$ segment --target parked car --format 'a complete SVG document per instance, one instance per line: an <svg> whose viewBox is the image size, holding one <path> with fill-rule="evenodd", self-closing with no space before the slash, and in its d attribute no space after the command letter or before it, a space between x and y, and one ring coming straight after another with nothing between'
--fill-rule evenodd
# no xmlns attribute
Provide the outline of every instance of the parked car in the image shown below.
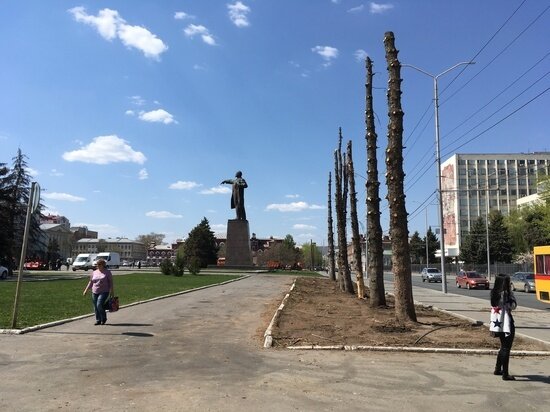
<svg viewBox="0 0 550 412"><path fill-rule="evenodd" d="M489 282L483 275L479 274L475 271L460 271L456 278L456 286L460 289L463 285L466 289L479 288L489 289Z"/></svg>
<svg viewBox="0 0 550 412"><path fill-rule="evenodd" d="M0 265L0 279L6 279L8 275L8 269L5 267Z"/></svg>
<svg viewBox="0 0 550 412"><path fill-rule="evenodd" d="M423 282L428 281L429 283L432 282L442 282L442 275L440 271L436 268L423 268L421 274L422 280Z"/></svg>
<svg viewBox="0 0 550 412"><path fill-rule="evenodd" d="M33 261L28 261L24 263L24 269L29 270L48 270L48 263L43 261L37 260L31 260Z"/></svg>
<svg viewBox="0 0 550 412"><path fill-rule="evenodd" d="M511 277L511 286L513 291L518 290L522 290L527 293L531 292L535 292L535 284L534 273L526 272L515 272Z"/></svg>

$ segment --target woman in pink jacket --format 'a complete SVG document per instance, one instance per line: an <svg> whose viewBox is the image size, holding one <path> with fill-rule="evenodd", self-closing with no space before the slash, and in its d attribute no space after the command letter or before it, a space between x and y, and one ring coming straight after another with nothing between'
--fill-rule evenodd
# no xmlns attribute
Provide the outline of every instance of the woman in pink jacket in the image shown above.
<svg viewBox="0 0 550 412"><path fill-rule="evenodd" d="M109 295L114 296L113 274L106 268L106 261L102 259L97 261L97 269L92 272L89 282L83 292L84 296L91 287L93 304L96 318L95 325L104 325L107 320L107 315L104 307L105 303L109 297Z"/></svg>

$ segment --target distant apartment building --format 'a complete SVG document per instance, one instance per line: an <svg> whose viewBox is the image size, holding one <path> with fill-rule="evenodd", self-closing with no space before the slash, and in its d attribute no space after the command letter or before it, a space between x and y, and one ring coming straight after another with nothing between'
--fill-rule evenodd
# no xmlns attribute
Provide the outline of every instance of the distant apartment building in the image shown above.
<svg viewBox="0 0 550 412"><path fill-rule="evenodd" d="M64 216L47 214L40 217L40 226L41 234L39 243L40 245L40 251L36 250L35 254L41 255L44 259L48 256L48 251L53 244L57 244L57 249L53 253L58 253L61 258L65 259L71 256L71 251L73 243L73 238L70 229L70 221Z"/></svg>
<svg viewBox="0 0 550 412"><path fill-rule="evenodd" d="M456 154L441 164L441 172L443 207L443 223L445 231L445 247L447 256L459 256L461 239L470 231L473 224L481 216L484 220L489 212L497 209L505 215L518 208L518 198L535 195L537 191L537 184L541 178L549 175L550 161L550 152L538 152L534 153L488 154Z"/></svg>
<svg viewBox="0 0 550 412"><path fill-rule="evenodd" d="M70 227L70 229L73 234L74 243L81 239L87 238L92 239L97 239L98 237L98 233L99 232L90 230L85 226L73 226L75 227Z"/></svg>
<svg viewBox="0 0 550 412"><path fill-rule="evenodd" d="M96 239L85 238L77 241L73 249L73 257L74 257L81 253L97 253L106 251L119 253L122 261L126 260L131 262L139 260L145 260L147 256L147 248L143 243L125 238L118 238Z"/></svg>

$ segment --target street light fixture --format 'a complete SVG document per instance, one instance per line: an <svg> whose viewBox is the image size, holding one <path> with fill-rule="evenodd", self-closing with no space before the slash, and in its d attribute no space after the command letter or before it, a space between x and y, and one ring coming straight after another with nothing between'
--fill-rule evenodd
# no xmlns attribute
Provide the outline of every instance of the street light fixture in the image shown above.
<svg viewBox="0 0 550 412"><path fill-rule="evenodd" d="M443 203L441 175L440 141L439 132L439 109L438 86L438 78L458 67L462 65L476 64L472 61L468 62L461 62L456 64L437 75L434 75L410 64L402 64L402 67L409 67L418 71L432 78L434 86L435 128L436 152L436 162L438 183L439 205L440 242L441 256L442 289L442 293L447 293L447 288L445 266L445 252L444 233L443 210Z"/></svg>

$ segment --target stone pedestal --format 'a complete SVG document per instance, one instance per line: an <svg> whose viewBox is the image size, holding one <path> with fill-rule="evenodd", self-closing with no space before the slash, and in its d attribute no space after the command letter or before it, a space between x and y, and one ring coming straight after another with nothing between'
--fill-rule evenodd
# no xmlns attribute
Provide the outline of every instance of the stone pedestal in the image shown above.
<svg viewBox="0 0 550 412"><path fill-rule="evenodd" d="M252 267L253 263L250 245L250 239L249 224L247 220L239 220L236 219L232 220L228 220L226 246L226 255L225 266Z"/></svg>

